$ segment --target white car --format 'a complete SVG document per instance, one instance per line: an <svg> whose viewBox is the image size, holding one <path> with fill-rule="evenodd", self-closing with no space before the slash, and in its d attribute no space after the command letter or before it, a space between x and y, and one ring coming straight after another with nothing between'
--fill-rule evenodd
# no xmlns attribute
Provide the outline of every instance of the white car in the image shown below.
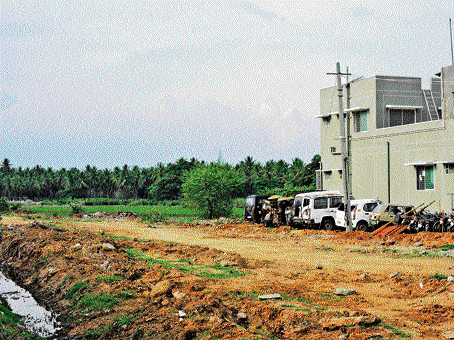
<svg viewBox="0 0 454 340"><path fill-rule="evenodd" d="M376 199L363 199L359 200L351 200L352 224L352 229L357 230L366 231L370 229L370 219L371 213L379 211L384 205L382 202ZM344 204L341 204L337 210L335 220L336 226L340 228L345 228L345 213Z"/></svg>

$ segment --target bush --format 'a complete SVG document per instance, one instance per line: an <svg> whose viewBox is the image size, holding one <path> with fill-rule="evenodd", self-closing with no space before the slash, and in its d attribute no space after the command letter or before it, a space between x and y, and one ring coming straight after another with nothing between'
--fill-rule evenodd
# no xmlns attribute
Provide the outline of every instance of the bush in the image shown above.
<svg viewBox="0 0 454 340"><path fill-rule="evenodd" d="M189 172L182 187L184 199L190 206L194 206L200 211L204 217L210 218L217 218L222 216L226 217L230 216L233 206L233 196L239 182L237 175L229 165L216 164L202 165L194 169Z"/></svg>
<svg viewBox="0 0 454 340"><path fill-rule="evenodd" d="M157 211L150 211L145 213L144 213L141 215L143 220L147 222L152 223L166 222L167 220L165 216L161 213Z"/></svg>
<svg viewBox="0 0 454 340"><path fill-rule="evenodd" d="M8 204L6 200L4 199L0 199L0 213L7 212L9 212L10 209Z"/></svg>
<svg viewBox="0 0 454 340"><path fill-rule="evenodd" d="M77 204L74 204L74 203L70 205L71 209L71 215L79 214L84 213L85 213L85 212L81 205Z"/></svg>

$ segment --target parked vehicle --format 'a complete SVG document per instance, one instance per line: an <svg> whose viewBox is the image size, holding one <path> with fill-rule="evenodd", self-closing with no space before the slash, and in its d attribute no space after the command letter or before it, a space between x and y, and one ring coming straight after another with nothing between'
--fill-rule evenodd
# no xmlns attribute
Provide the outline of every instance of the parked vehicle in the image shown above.
<svg viewBox="0 0 454 340"><path fill-rule="evenodd" d="M293 202L293 197L284 197L277 195L273 195L264 201L264 206L262 210L264 215L263 222L264 226L269 227L273 227L287 224L287 220L286 215L287 208L291 206Z"/></svg>
<svg viewBox="0 0 454 340"><path fill-rule="evenodd" d="M265 214L263 210L264 201L270 196L268 195L251 195L246 198L245 202L244 213L244 220L258 223L262 223L263 218Z"/></svg>
<svg viewBox="0 0 454 340"><path fill-rule="evenodd" d="M383 206L381 210L376 212L372 213L370 217L370 224L373 229L377 229L379 227L392 221L396 224L400 224L404 218L404 214L412 210L413 206L398 205L392 204L388 204Z"/></svg>
<svg viewBox="0 0 454 340"><path fill-rule="evenodd" d="M331 230L335 229L335 218L336 210L342 202L342 194L338 191L317 191L315 192L303 193L295 196L291 209L288 209L286 214L289 225L294 226L318 227L322 229Z"/></svg>
<svg viewBox="0 0 454 340"><path fill-rule="evenodd" d="M384 204L380 201L376 199L363 199L359 200L350 200L352 216L352 229L355 230L368 231L371 229L370 222L370 218L372 213L380 211L383 208ZM336 212L336 216L335 221L337 227L341 228L345 228L345 210L344 205L342 202Z"/></svg>

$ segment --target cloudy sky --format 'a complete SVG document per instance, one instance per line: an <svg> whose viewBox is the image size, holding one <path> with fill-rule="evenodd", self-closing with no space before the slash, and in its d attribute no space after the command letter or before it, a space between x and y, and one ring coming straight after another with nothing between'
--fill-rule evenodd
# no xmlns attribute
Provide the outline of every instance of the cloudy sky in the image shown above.
<svg viewBox="0 0 454 340"><path fill-rule="evenodd" d="M38 164L55 168L92 165L102 168L126 164L146 167L161 162L172 162L181 157L212 161L221 153L224 160L233 164L249 156L259 161L300 158L307 162L319 151L319 122L315 117L319 112L319 89L335 85L335 78L325 73L334 71L337 60L355 76L392 75L423 77L423 84L442 67L450 64L449 17L454 17L454 1L380 3L364 2L272 1L202 2L180 1L165 2L111 1L1 1L0 24L1 57L0 158L9 158L13 166L31 167Z"/></svg>

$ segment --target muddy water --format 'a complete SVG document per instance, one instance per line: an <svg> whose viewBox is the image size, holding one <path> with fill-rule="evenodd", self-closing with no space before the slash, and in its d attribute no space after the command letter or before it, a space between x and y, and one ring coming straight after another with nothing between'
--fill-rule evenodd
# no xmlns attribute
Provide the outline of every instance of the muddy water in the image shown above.
<svg viewBox="0 0 454 340"><path fill-rule="evenodd" d="M11 280L5 277L1 271L0 274L0 294L7 302L12 312L20 316L28 332L35 334L43 338L47 338L53 336L60 329L56 320L56 315L39 305L29 292L19 286Z"/></svg>

